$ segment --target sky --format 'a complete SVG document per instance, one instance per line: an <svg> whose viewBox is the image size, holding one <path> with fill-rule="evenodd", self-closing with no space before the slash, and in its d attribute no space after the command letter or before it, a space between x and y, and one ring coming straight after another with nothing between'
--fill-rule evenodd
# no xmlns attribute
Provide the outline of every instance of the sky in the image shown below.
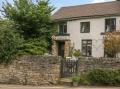
<svg viewBox="0 0 120 89"><path fill-rule="evenodd" d="M115 1L113 0L50 0L50 1L54 6L55 4L55 7L59 8L65 6L70 6L73 5L71 6L75 5L86 4L91 3L95 3L109 1Z"/></svg>
<svg viewBox="0 0 120 89"><path fill-rule="evenodd" d="M54 7L55 5L56 10L60 8L61 7L69 6L78 5L92 3L104 2L109 1L116 1L114 0L50 0L50 2ZM2 7L2 2L6 0L0 0L0 10ZM12 2L12 0L8 0L6 1Z"/></svg>

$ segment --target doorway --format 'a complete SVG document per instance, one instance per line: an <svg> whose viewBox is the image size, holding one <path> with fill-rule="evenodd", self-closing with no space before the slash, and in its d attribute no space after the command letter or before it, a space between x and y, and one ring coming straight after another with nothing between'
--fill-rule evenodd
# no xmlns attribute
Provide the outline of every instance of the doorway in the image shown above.
<svg viewBox="0 0 120 89"><path fill-rule="evenodd" d="M65 42L58 42L58 56L60 56L64 58L65 48Z"/></svg>

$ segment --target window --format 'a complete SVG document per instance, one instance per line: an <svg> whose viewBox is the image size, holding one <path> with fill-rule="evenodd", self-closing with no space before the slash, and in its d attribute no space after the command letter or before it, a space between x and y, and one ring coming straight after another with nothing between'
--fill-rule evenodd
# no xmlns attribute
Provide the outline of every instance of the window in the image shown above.
<svg viewBox="0 0 120 89"><path fill-rule="evenodd" d="M104 51L104 57L115 58L116 58L117 53L113 51L114 52L110 53L105 50Z"/></svg>
<svg viewBox="0 0 120 89"><path fill-rule="evenodd" d="M111 43L111 48L110 45L106 48L105 46L104 49L104 57L115 58L119 55L116 54L118 54L116 49L114 49L116 48L112 46L115 46L114 43ZM108 44L110 43L109 41ZM109 48L109 49L108 50L108 48Z"/></svg>
<svg viewBox="0 0 120 89"><path fill-rule="evenodd" d="M60 35L67 34L67 23L60 23L59 26L59 33Z"/></svg>
<svg viewBox="0 0 120 89"><path fill-rule="evenodd" d="M111 32L116 30L116 18L108 18L110 19L105 19L105 32Z"/></svg>
<svg viewBox="0 0 120 89"><path fill-rule="evenodd" d="M81 33L89 33L90 31L90 22L81 22Z"/></svg>
<svg viewBox="0 0 120 89"><path fill-rule="evenodd" d="M82 40L82 52L83 56L92 56L92 40Z"/></svg>

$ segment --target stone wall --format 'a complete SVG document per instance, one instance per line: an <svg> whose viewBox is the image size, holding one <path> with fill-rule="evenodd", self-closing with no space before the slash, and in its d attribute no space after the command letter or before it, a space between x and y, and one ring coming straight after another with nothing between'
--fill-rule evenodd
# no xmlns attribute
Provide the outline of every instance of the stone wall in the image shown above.
<svg viewBox="0 0 120 89"><path fill-rule="evenodd" d="M69 56L70 48L70 41L68 40L69 41L65 41L65 45L64 50L65 48L65 54L64 52L65 57L68 57Z"/></svg>
<svg viewBox="0 0 120 89"><path fill-rule="evenodd" d="M52 55L57 56L58 56L58 45L56 41L54 40L53 39L52 51Z"/></svg>
<svg viewBox="0 0 120 89"><path fill-rule="evenodd" d="M7 66L1 65L0 66L0 83L16 84L33 85L47 85L56 84L56 83L59 78L60 70L59 72L60 63L58 58L56 57L51 56L47 57L33 56L24 56L19 59L14 61L14 62Z"/></svg>
<svg viewBox="0 0 120 89"><path fill-rule="evenodd" d="M86 72L93 69L102 69L100 68L105 69L120 69L120 58L80 58L80 60L78 62L78 72L79 74L83 72Z"/></svg>
<svg viewBox="0 0 120 89"><path fill-rule="evenodd" d="M8 65L9 66L1 65L0 66L0 83L7 84L13 84L30 85L50 85L57 84L57 81L60 77L60 62L59 58L52 56L43 57L37 56L26 56L22 57L17 60L13 61L14 62ZM80 58L78 61L78 74L80 74L84 72L86 72L90 70L98 68L111 69L120 69L120 59L98 58Z"/></svg>

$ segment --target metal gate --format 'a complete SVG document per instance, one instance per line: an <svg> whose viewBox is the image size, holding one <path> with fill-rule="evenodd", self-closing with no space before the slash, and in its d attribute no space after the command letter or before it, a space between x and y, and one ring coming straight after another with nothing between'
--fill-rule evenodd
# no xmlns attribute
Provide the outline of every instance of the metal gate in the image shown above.
<svg viewBox="0 0 120 89"><path fill-rule="evenodd" d="M67 77L71 77L77 75L78 71L78 60L61 60L61 76L62 78Z"/></svg>

